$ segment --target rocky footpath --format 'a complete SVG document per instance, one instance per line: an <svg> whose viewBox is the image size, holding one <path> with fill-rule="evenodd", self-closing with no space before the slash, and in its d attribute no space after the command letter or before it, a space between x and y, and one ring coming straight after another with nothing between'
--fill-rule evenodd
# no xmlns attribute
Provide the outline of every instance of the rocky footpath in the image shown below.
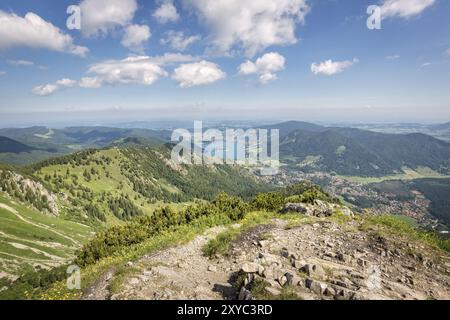
<svg viewBox="0 0 450 320"><path fill-rule="evenodd" d="M251 251L242 252L238 248L237 253L248 259L240 266L239 299L280 298L317 299L358 299L362 300L383 299L450 299L450 259L448 255L419 243L410 242L406 239L395 237L382 237L375 232L359 231L360 224L356 221L352 221L344 226L339 223L331 221L321 221L303 225L287 230L283 227L283 223L279 221L271 232L264 236L270 239L255 242Z"/></svg>
<svg viewBox="0 0 450 320"><path fill-rule="evenodd" d="M85 299L240 299L244 300L263 299L418 299L450 299L450 255L423 243L414 241L406 237L385 232L377 225L367 225L364 219L356 218L349 212L337 216L325 214L329 208L316 203L313 207L302 207L297 204L289 204L284 212L297 212L305 218L294 221L280 217L242 232L231 242L227 253L210 258L203 256L202 249L207 242L223 232L224 228L215 228L187 244L168 249L127 264L124 268L130 268L123 277L120 289L111 290L114 274L110 275L96 284L100 290L91 289Z"/></svg>

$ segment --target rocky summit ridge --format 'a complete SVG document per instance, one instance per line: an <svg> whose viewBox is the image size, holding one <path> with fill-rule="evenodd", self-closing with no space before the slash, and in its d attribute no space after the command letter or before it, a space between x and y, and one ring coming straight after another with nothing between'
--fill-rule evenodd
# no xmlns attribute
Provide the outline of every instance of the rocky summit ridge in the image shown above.
<svg viewBox="0 0 450 320"><path fill-rule="evenodd" d="M450 255L430 243L402 231L381 218L354 215L350 210L339 210L333 205L321 201L311 205L289 203L282 211L261 222L246 226L242 224L213 228L189 242L145 256L135 261L130 261L119 270L111 269L85 292L84 299L230 299L251 300L270 299L341 300L406 299L411 300L450 299ZM204 250L213 241L224 241L226 250L207 255Z"/></svg>

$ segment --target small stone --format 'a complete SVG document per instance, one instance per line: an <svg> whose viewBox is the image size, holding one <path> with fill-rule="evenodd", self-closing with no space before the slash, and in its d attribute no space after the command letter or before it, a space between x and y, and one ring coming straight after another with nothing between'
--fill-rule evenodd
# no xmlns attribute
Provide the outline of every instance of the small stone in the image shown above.
<svg viewBox="0 0 450 320"><path fill-rule="evenodd" d="M257 273L259 271L262 266L256 263L248 262L249 263L245 263L242 267L241 270L245 272L246 273Z"/></svg>
<svg viewBox="0 0 450 320"><path fill-rule="evenodd" d="M263 265L269 266L275 264L279 264L280 262L280 258L274 255L266 253L260 253L259 256L262 266Z"/></svg>
<svg viewBox="0 0 450 320"><path fill-rule="evenodd" d="M278 280L278 281L282 287L283 286L286 284L287 284L288 281L286 276L282 275L284 276L281 276Z"/></svg>
<svg viewBox="0 0 450 320"><path fill-rule="evenodd" d="M259 265L258 270L258 275L263 276L264 274L265 268L263 266Z"/></svg>
<svg viewBox="0 0 450 320"><path fill-rule="evenodd" d="M128 267L132 267L133 266L133 262L130 261L126 263L127 268Z"/></svg>
<svg viewBox="0 0 450 320"><path fill-rule="evenodd" d="M302 271L306 273L310 276L323 276L325 272L324 272L323 268L319 265L306 264L302 269Z"/></svg>
<svg viewBox="0 0 450 320"><path fill-rule="evenodd" d="M349 285L344 281L337 279L332 279L334 280L330 280L330 284L331 283L337 286L344 288L348 288Z"/></svg>
<svg viewBox="0 0 450 320"><path fill-rule="evenodd" d="M260 242L259 240L259 246L262 248L268 247L267 246L269 242L270 241L265 240L261 240Z"/></svg>
<svg viewBox="0 0 450 320"><path fill-rule="evenodd" d="M289 285L292 285L293 280L294 276L292 273L287 272L284 276L285 277L287 281L285 282Z"/></svg>
<svg viewBox="0 0 450 320"><path fill-rule="evenodd" d="M346 254L340 253L339 252L336 256L336 259L343 262L348 262L350 258Z"/></svg>
<svg viewBox="0 0 450 320"><path fill-rule="evenodd" d="M217 272L217 267L213 265L209 265L208 267L208 271L211 272Z"/></svg>
<svg viewBox="0 0 450 320"><path fill-rule="evenodd" d="M327 288L327 287L325 284L315 280L309 279L308 278L305 282L307 288L311 290L313 292L320 295L324 293Z"/></svg>
<svg viewBox="0 0 450 320"><path fill-rule="evenodd" d="M357 264L362 267L367 267L369 263L367 262L369 261L360 258L357 260Z"/></svg>
<svg viewBox="0 0 450 320"><path fill-rule="evenodd" d="M113 277L113 272L108 272L105 277L105 281L107 281L107 282L111 280Z"/></svg>
<svg viewBox="0 0 450 320"><path fill-rule="evenodd" d="M285 276L287 280L287 284L293 286L297 286L302 280L301 278L289 272L285 274Z"/></svg>
<svg viewBox="0 0 450 320"><path fill-rule="evenodd" d="M301 257L299 255L295 253L291 253L290 258L293 260L297 260Z"/></svg>
<svg viewBox="0 0 450 320"><path fill-rule="evenodd" d="M263 273L263 277L267 279L274 279L274 273L272 268L266 268Z"/></svg>
<svg viewBox="0 0 450 320"><path fill-rule="evenodd" d="M272 296L277 296L281 295L281 291L278 290L278 289L268 286L269 287L265 287L265 289L266 293Z"/></svg>
<svg viewBox="0 0 450 320"><path fill-rule="evenodd" d="M299 203L289 203L285 205L282 211L283 214L287 213L292 212L304 214L307 214L308 210L308 208L305 204Z"/></svg>
<svg viewBox="0 0 450 320"><path fill-rule="evenodd" d="M331 287L327 287L324 292L325 295L327 296L334 297L336 295L336 291L332 288Z"/></svg>
<svg viewBox="0 0 450 320"><path fill-rule="evenodd" d="M287 248L283 248L281 252L281 256L283 256L285 258L289 258L291 254Z"/></svg>
<svg viewBox="0 0 450 320"><path fill-rule="evenodd" d="M148 282L149 280L149 278L148 277L144 275L140 275L139 278L142 282Z"/></svg>

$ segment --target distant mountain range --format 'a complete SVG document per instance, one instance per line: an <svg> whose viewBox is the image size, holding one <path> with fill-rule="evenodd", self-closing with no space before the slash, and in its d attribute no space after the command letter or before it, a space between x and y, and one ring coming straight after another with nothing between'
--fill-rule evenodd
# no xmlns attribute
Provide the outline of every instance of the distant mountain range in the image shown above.
<svg viewBox="0 0 450 320"><path fill-rule="evenodd" d="M19 153L30 152L34 150L36 149L19 142L9 138L0 136L0 153Z"/></svg>
<svg viewBox="0 0 450 320"><path fill-rule="evenodd" d="M447 123L435 125L429 126L431 128L435 130L449 130L450 128L450 122L447 122Z"/></svg>
<svg viewBox="0 0 450 320"><path fill-rule="evenodd" d="M22 165L26 165L60 155L62 155L89 148L103 148L109 146L129 146L133 139L133 145L138 145L154 147L164 144L170 139L171 132L163 130L109 128L107 127L73 127L61 129L52 129L45 127L31 127L29 128L22 128L0 129L0 135L11 140L8 147L6 142L0 142L2 148L0 152L0 162ZM18 147L12 148L13 140Z"/></svg>
<svg viewBox="0 0 450 320"><path fill-rule="evenodd" d="M325 127L302 122L289 122L275 125L269 127L280 129L280 153L283 160L292 166L306 170L320 170L344 175L361 176L381 176L399 172L405 167L413 168L422 167L428 167L442 173L448 173L450 166L450 143L445 142L427 135L418 133L408 134L387 134L350 128Z"/></svg>
<svg viewBox="0 0 450 320"><path fill-rule="evenodd" d="M313 132L320 132L326 130L326 127L306 122L296 121L290 121L272 125L264 126L263 129L278 129L280 132L280 136L281 138L285 137L291 133L296 131L299 130L303 130Z"/></svg>
<svg viewBox="0 0 450 320"><path fill-rule="evenodd" d="M367 130L384 133L402 134L415 133L421 133L432 136L441 140L445 141L450 142L450 123L434 124L418 124L414 123L378 124L349 124L345 126L359 129L363 130Z"/></svg>
<svg viewBox="0 0 450 320"><path fill-rule="evenodd" d="M438 172L448 174L450 165L450 143L419 133L397 134L384 133L353 128L327 127L306 122L291 121L262 127L265 129L280 129L280 152L282 160L292 168L308 171L317 171L334 172L341 175L362 176L382 176L401 172L404 167L415 169L419 167L427 167ZM43 126L19 129L0 129L0 149L0 162L23 165L89 148L122 147L154 147L162 145L170 141L171 131L129 128L89 127L74 127L62 129L50 129ZM449 124L443 124L438 127L445 127Z"/></svg>
<svg viewBox="0 0 450 320"><path fill-rule="evenodd" d="M129 129L102 127L72 127L61 129L52 129L44 127L32 127L26 128L0 129L0 136L4 136L21 142L30 145L48 145L57 146L62 149L76 146L80 149L84 147L104 147L118 140L131 137L140 137L149 140L156 145L164 142L170 138L170 131L143 129Z"/></svg>

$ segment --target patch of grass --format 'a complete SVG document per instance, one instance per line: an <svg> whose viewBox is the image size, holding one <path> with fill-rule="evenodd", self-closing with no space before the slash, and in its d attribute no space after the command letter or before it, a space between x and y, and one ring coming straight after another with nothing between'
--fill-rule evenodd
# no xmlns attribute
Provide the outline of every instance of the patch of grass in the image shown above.
<svg viewBox="0 0 450 320"><path fill-rule="evenodd" d="M311 224L317 221L317 218L313 217L310 217L302 214L294 213L288 213L286 214L278 215L277 218L281 220L287 221L287 223L285 227L286 230L289 230L294 229L302 225L309 224Z"/></svg>
<svg viewBox="0 0 450 320"><path fill-rule="evenodd" d="M274 298L277 300L281 300L283 301L292 300L303 300L297 293L294 286L284 286L281 290L281 295L280 295Z"/></svg>
<svg viewBox="0 0 450 320"><path fill-rule="evenodd" d="M349 216L344 214L341 210L337 209L329 219L337 223L342 225L346 225L347 224L353 220L353 218Z"/></svg>
<svg viewBox="0 0 450 320"><path fill-rule="evenodd" d="M260 236L260 240L263 240L261 241L272 239L272 235L269 233L262 233Z"/></svg>
<svg viewBox="0 0 450 320"><path fill-rule="evenodd" d="M74 258L76 250L80 248L82 244L88 241L92 236L93 228L74 222L65 220L61 217L54 217L45 215L23 204L18 203L3 195L0 195L0 253L3 267L5 268L7 273L19 276L21 271L24 266L29 266L54 267L61 264L64 264Z"/></svg>
<svg viewBox="0 0 450 320"><path fill-rule="evenodd" d="M215 238L210 240L202 249L204 256L211 258L217 255L222 255L226 254L229 250L230 245L233 240L241 233L241 229L235 229L231 228L226 231L221 233Z"/></svg>
<svg viewBox="0 0 450 320"><path fill-rule="evenodd" d="M265 280L260 278L257 278L252 281L250 289L252 296L258 300L270 300L269 294L265 289L271 285L266 281Z"/></svg>
<svg viewBox="0 0 450 320"><path fill-rule="evenodd" d="M289 300L302 300L302 298L298 295L294 286L288 286L290 285L285 286L280 289L280 295L272 295L265 289L271 285L268 282L261 278L257 278L252 281L250 287L250 291L255 299L260 300L280 300L284 301Z"/></svg>
<svg viewBox="0 0 450 320"><path fill-rule="evenodd" d="M129 277L140 273L140 269L138 267L134 266L130 266L122 265L117 269L112 280L111 281L109 288L110 292L113 294L119 293L123 287L124 280Z"/></svg>
<svg viewBox="0 0 450 320"><path fill-rule="evenodd" d="M262 211L248 213L245 218L240 221L240 228L229 228L225 231L216 236L216 238L210 240L202 249L204 255L211 258L217 255L225 255L229 250L231 243L241 234L256 226L270 223L271 219L277 216L275 213L271 213Z"/></svg>
<svg viewBox="0 0 450 320"><path fill-rule="evenodd" d="M414 240L423 242L450 253L450 239L445 240L440 238L439 236L433 233L426 232L418 230L412 225L410 221L406 220L402 217L391 215L382 215L380 216L368 216L364 217L364 221L361 228L366 228L368 229L372 227L382 226L387 228L387 230L393 232L397 234L406 236Z"/></svg>
<svg viewBox="0 0 450 320"><path fill-rule="evenodd" d="M334 273L333 274L333 269L331 267L327 266L323 266L324 271L327 278L329 279L333 277Z"/></svg>

